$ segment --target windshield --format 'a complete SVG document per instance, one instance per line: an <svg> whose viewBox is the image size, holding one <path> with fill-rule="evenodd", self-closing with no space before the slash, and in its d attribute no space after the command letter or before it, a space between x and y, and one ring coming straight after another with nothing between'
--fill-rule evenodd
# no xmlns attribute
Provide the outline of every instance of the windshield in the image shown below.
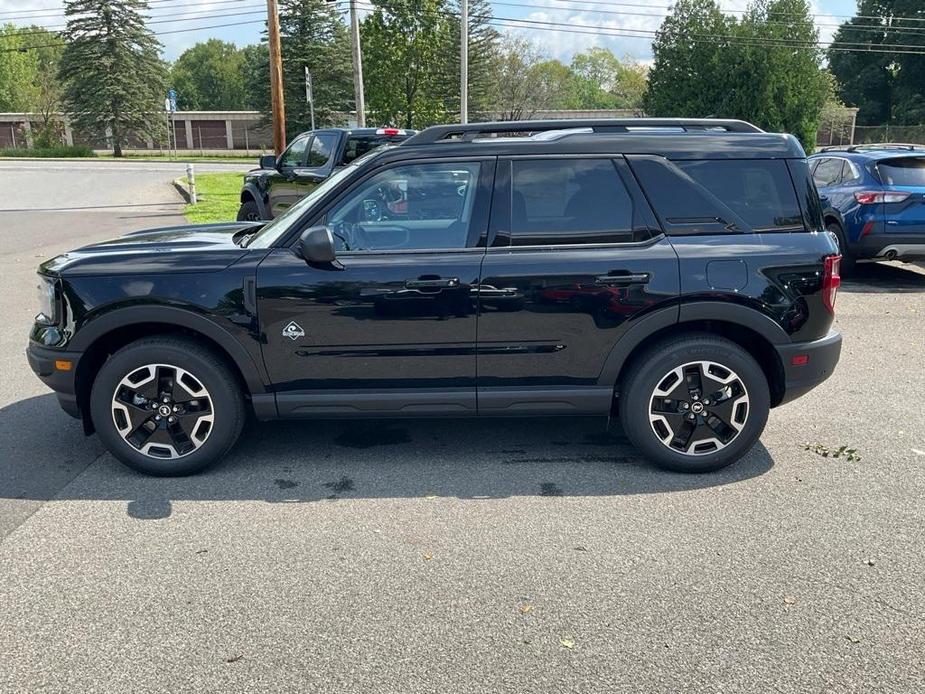
<svg viewBox="0 0 925 694"><path fill-rule="evenodd" d="M285 213L271 221L263 227L248 241L247 248L267 248L283 236L296 224L303 214L328 192L340 184L340 182L352 174L361 166L385 151L388 147L382 146L357 159L349 165L337 171L326 179L307 195L289 208Z"/></svg>

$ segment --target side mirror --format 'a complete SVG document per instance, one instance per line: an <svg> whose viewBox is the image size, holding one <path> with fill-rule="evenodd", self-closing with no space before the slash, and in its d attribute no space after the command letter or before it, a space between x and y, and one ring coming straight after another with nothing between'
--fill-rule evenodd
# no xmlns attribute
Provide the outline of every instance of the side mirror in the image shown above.
<svg viewBox="0 0 925 694"><path fill-rule="evenodd" d="M299 245L302 257L309 263L314 264L340 266L337 262L333 234L327 226L317 226L305 230L300 237Z"/></svg>
<svg viewBox="0 0 925 694"><path fill-rule="evenodd" d="M277 159L275 155L261 155L258 160L260 168L269 169L277 169Z"/></svg>

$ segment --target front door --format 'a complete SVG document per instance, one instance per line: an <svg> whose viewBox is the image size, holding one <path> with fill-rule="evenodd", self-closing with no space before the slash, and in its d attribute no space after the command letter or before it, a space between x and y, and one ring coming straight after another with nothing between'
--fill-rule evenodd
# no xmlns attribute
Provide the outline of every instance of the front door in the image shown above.
<svg viewBox="0 0 925 694"><path fill-rule="evenodd" d="M494 159L396 164L365 177L311 222L328 224L338 244L338 264L312 268L291 248L275 248L258 268L258 311L265 336L264 358L276 391L281 416L375 413L413 415L416 411L475 413L477 291L484 248L476 247L486 230Z"/></svg>
<svg viewBox="0 0 925 694"><path fill-rule="evenodd" d="M637 315L675 304L679 292L678 259L672 247L659 228L623 158L605 157L522 157L499 160L492 211L492 240L483 264L480 291L479 351L479 413L513 413L527 411L550 413L609 413L614 383L599 383L603 368L612 348Z"/></svg>

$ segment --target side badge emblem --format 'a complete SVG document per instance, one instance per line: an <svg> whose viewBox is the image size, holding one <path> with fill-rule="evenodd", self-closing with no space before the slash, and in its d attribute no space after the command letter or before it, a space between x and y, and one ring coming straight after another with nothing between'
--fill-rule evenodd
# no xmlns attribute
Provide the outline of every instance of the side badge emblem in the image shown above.
<svg viewBox="0 0 925 694"><path fill-rule="evenodd" d="M294 341L304 336L305 332L300 325L293 321L292 321L283 328L282 335L289 338Z"/></svg>

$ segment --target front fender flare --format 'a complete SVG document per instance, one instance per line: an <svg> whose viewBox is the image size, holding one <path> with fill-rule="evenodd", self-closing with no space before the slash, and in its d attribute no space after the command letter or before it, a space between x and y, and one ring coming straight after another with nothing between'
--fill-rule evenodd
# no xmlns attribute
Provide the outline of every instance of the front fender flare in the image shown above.
<svg viewBox="0 0 925 694"><path fill-rule="evenodd" d="M84 324L74 335L67 347L68 351L85 352L100 338L114 331L132 326L150 323L161 323L181 327L204 335L219 345L235 364L242 375L251 395L267 393L267 380L261 360L256 361L244 346L222 326L192 310L170 306L138 306L119 308L103 313Z"/></svg>
<svg viewBox="0 0 925 694"><path fill-rule="evenodd" d="M262 219L270 219L265 193L259 189L255 183L251 182L246 182L243 187L241 193L241 202L243 203L246 197L252 198L258 206L259 212Z"/></svg>

